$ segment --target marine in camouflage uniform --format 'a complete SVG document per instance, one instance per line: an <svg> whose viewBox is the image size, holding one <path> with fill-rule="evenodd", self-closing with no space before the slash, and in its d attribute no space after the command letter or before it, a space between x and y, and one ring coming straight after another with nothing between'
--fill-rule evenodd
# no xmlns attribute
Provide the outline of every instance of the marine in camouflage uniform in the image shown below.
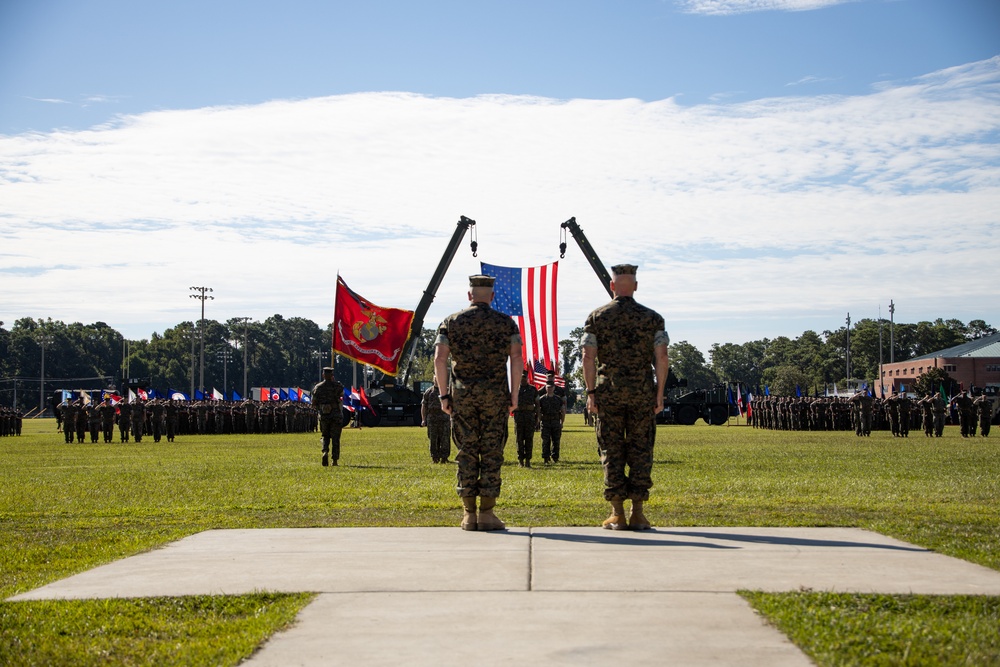
<svg viewBox="0 0 1000 667"><path fill-rule="evenodd" d="M106 398L100 405L98 409L100 413L104 444L113 442L113 436L116 412L115 406L112 405L110 399Z"/></svg>
<svg viewBox="0 0 1000 667"><path fill-rule="evenodd" d="M899 395L896 405L898 411L899 429L900 437L908 437L911 418L911 400L905 395Z"/></svg>
<svg viewBox="0 0 1000 667"><path fill-rule="evenodd" d="M928 395L918 400L917 403L921 413L921 424L926 437L933 437L934 433L933 416L933 409L932 405L933 395Z"/></svg>
<svg viewBox="0 0 1000 667"><path fill-rule="evenodd" d="M162 437L163 425L163 421L165 413L165 402L161 399L155 399L149 402L148 407L150 415L150 422L151 432L154 442L159 443Z"/></svg>
<svg viewBox="0 0 1000 667"><path fill-rule="evenodd" d="M982 437L988 437L991 428L992 410L992 404L989 398L986 397L985 394L981 394L978 398L973 401L973 404L978 416L979 428Z"/></svg>
<svg viewBox="0 0 1000 667"><path fill-rule="evenodd" d="M76 422L75 426L76 432L76 439L78 443L84 443L86 434L89 424L89 404L84 404L81 398L76 402L79 406L76 415Z"/></svg>
<svg viewBox="0 0 1000 667"><path fill-rule="evenodd" d="M848 400L856 408L855 423L855 432L857 436L871 436L873 408L873 398L863 391L859 391Z"/></svg>
<svg viewBox="0 0 1000 667"><path fill-rule="evenodd" d="M655 415L662 411L664 390L669 368L668 349L669 340L662 316L635 301L633 294L637 286L635 265L612 266L613 277L610 286L615 296L611 302L595 310L588 316L581 341L584 377L587 390L587 410L597 414L596 427L598 446L604 471L604 497L612 504L611 516L602 523L604 528L643 530L651 527L642 510L652 484L651 474L656 427ZM627 524L623 504L625 499L632 499L632 511Z"/></svg>
<svg viewBox="0 0 1000 667"><path fill-rule="evenodd" d="M122 443L129 442L130 436L131 418L132 404L124 400L117 407L118 417L117 417L119 429L120 441Z"/></svg>
<svg viewBox="0 0 1000 667"><path fill-rule="evenodd" d="M501 470L504 446L508 435L508 414L517 410L521 374L512 371L508 382L507 365L508 357L512 369L522 368L521 339L517 324L509 316L492 309L494 277L482 275L470 276L469 307L446 317L439 327L435 343L434 366L442 409L452 417L452 432L457 450L457 491L462 500L464 511L461 527L465 530L502 530L506 525L495 516L493 509L501 489ZM477 514L476 496L480 498Z"/></svg>
<svg viewBox="0 0 1000 667"><path fill-rule="evenodd" d="M145 424L146 414L145 401L141 399L132 405L131 418L131 430L135 443L141 443L143 434L145 433Z"/></svg>
<svg viewBox="0 0 1000 667"><path fill-rule="evenodd" d="M76 415L79 408L71 401L67 401L63 406L62 411L64 424L63 429L65 442L70 443L74 442Z"/></svg>
<svg viewBox="0 0 1000 667"><path fill-rule="evenodd" d="M561 436L565 415L565 404L562 398L556 395L554 384L546 384L546 394L538 400L541 417L542 458L546 464L559 461Z"/></svg>
<svg viewBox="0 0 1000 667"><path fill-rule="evenodd" d="M975 437L975 427L973 401L968 395L968 392L963 390L959 395L952 398L951 403L956 406L959 412L959 416L962 437Z"/></svg>
<svg viewBox="0 0 1000 667"><path fill-rule="evenodd" d="M426 427L429 440L430 453L433 463L445 464L449 462L451 444L450 439L451 417L442 409L436 382L422 394L421 417L422 425Z"/></svg>
<svg viewBox="0 0 1000 667"><path fill-rule="evenodd" d="M944 427L947 405L944 399L939 394L934 394L931 400L931 407L933 414L934 433L935 437L942 437Z"/></svg>
<svg viewBox="0 0 1000 667"><path fill-rule="evenodd" d="M314 386L312 393L312 404L319 411L320 417L319 421L322 440L322 455L321 464L326 467L332 462L332 466L337 466L340 456L340 441L343 423L342 408L344 388L340 382L334 379L332 367L323 367L323 380Z"/></svg>
<svg viewBox="0 0 1000 667"><path fill-rule="evenodd" d="M174 399L170 399L165 405L164 410L166 421L166 437L168 442L173 442L178 429L178 420L180 408L178 401Z"/></svg>
<svg viewBox="0 0 1000 667"><path fill-rule="evenodd" d="M90 435L90 443L97 443L99 439L99 435L101 431L102 419L98 404L92 404L88 406L88 428Z"/></svg>
<svg viewBox="0 0 1000 667"><path fill-rule="evenodd" d="M531 467L531 460L533 453L533 441L534 433L540 422L540 415L538 403L539 395L537 388L528 382L528 374L526 368L523 372L518 394L518 408L514 412L515 435L516 439L518 460L520 467Z"/></svg>

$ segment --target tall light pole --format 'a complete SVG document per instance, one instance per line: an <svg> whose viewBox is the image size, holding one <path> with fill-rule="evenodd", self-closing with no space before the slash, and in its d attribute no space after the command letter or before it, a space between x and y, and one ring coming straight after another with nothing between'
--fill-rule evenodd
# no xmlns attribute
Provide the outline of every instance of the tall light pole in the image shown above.
<svg viewBox="0 0 1000 667"><path fill-rule="evenodd" d="M39 409L39 415L43 414L45 410L44 392L45 370L45 347L55 341L54 337L47 334L40 334L36 339L41 348L40 388Z"/></svg>
<svg viewBox="0 0 1000 667"><path fill-rule="evenodd" d="M249 322L254 318L250 317L240 317L233 320L237 322L242 322L244 326L243 333L243 392L242 396L245 400L247 397L247 387L248 373L247 356L248 328Z"/></svg>
<svg viewBox="0 0 1000 667"><path fill-rule="evenodd" d="M890 300L889 308L890 316L890 363L894 363L894 314L895 308L894 304L892 300Z"/></svg>
<svg viewBox="0 0 1000 667"><path fill-rule="evenodd" d="M190 297L201 301L201 318L199 323L200 341L200 366L199 383L201 391L204 392L204 339L205 301L209 299L215 299L205 293L214 291L210 288L206 287L196 287L192 286L190 289L198 294L191 294Z"/></svg>
<svg viewBox="0 0 1000 667"><path fill-rule="evenodd" d="M225 395L228 388L228 377L227 373L228 367L228 362L232 355L230 350L228 347L216 352L216 358L222 362L224 370L224 381L223 383L224 387L223 391L224 399L225 401Z"/></svg>
<svg viewBox="0 0 1000 667"><path fill-rule="evenodd" d="M878 317L879 321L879 396L884 398L883 358L883 322L881 316L881 306L879 305Z"/></svg>
<svg viewBox="0 0 1000 667"><path fill-rule="evenodd" d="M846 346L846 365L847 381L848 391L850 388L849 382L851 377L850 356L850 330L851 320L849 312L848 312L846 320L847 327Z"/></svg>
<svg viewBox="0 0 1000 667"><path fill-rule="evenodd" d="M189 396L190 400L194 400L195 380L195 331L194 324L192 321L192 326L190 330L190 341L191 345L190 350L190 392Z"/></svg>
<svg viewBox="0 0 1000 667"><path fill-rule="evenodd" d="M318 369L318 377L322 380L322 363L325 358L328 358L329 353L325 351L321 350L315 350L311 352L312 356L317 359Z"/></svg>

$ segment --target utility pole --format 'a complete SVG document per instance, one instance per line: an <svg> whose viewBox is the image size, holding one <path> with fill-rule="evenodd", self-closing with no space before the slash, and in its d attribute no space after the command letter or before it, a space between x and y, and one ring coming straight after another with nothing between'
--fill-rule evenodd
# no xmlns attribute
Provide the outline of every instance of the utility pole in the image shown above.
<svg viewBox="0 0 1000 667"><path fill-rule="evenodd" d="M846 365L847 381L848 391L850 388L851 367L850 362L850 330L851 320L849 312L848 312L846 320L847 325L846 348Z"/></svg>
<svg viewBox="0 0 1000 667"><path fill-rule="evenodd" d="M40 389L39 408L39 415L43 414L45 410L44 392L45 372L45 347L55 341L54 337L47 334L41 334L37 337L37 341L41 347Z"/></svg>
<svg viewBox="0 0 1000 667"><path fill-rule="evenodd" d="M214 291L207 287L193 287L189 289L199 293L189 295L190 297L201 301L201 318L199 323L200 353L200 366L199 383L201 391L204 393L204 333L205 309L205 301L209 299L215 300L213 296L209 296L205 293Z"/></svg>
<svg viewBox="0 0 1000 667"><path fill-rule="evenodd" d="M248 335L248 328L249 322L254 318L250 317L239 317L234 319L235 322L243 322L243 329L243 392L242 396L245 400L247 397L248 368L247 363L248 357L247 353Z"/></svg>

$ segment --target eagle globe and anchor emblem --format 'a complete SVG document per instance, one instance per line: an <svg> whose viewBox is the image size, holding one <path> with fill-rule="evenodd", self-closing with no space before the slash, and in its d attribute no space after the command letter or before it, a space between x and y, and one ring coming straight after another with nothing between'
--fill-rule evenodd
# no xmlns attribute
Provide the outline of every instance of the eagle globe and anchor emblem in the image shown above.
<svg viewBox="0 0 1000 667"><path fill-rule="evenodd" d="M352 331L355 338L360 341L369 342L375 339L387 329L387 320L376 312L362 306L361 314L369 319L365 320L359 320L354 323L352 327Z"/></svg>

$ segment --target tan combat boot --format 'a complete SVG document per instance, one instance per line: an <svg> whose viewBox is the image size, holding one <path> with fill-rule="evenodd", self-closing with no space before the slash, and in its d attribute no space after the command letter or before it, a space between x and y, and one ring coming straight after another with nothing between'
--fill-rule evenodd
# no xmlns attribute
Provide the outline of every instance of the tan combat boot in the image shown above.
<svg viewBox="0 0 1000 667"><path fill-rule="evenodd" d="M615 530L625 530L628 526L626 520L622 499L614 499L610 501L612 507L611 514L607 519L603 521L602 526L604 529Z"/></svg>
<svg viewBox="0 0 1000 667"><path fill-rule="evenodd" d="M461 524L461 529L469 531L475 531L478 527L478 523L476 505L476 496L469 496L467 497L462 497L464 512Z"/></svg>
<svg viewBox="0 0 1000 667"><path fill-rule="evenodd" d="M651 525L644 515L642 510L643 506L643 500L633 499L632 502L632 510L629 519L629 528L636 531L647 530L651 530Z"/></svg>
<svg viewBox="0 0 1000 667"><path fill-rule="evenodd" d="M497 498L482 496L480 502L480 508L478 524L478 530L483 531L505 530L505 523L495 516L493 509Z"/></svg>

